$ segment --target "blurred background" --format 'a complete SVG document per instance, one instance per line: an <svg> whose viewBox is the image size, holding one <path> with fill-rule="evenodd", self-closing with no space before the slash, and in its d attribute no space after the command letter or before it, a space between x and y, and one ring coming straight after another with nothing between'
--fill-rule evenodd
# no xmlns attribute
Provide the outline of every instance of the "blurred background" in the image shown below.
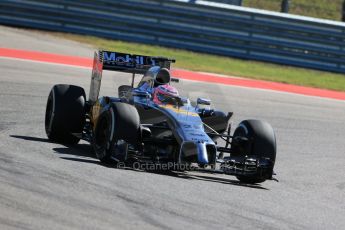
<svg viewBox="0 0 345 230"><path fill-rule="evenodd" d="M253 7L253 8L285 12L288 8L287 12L294 14L313 17L321 18L339 21L343 19L343 8L344 0L312 0L314 1L306 0L261 0L242 0L242 5L248 7Z"/></svg>
<svg viewBox="0 0 345 230"><path fill-rule="evenodd" d="M173 57L178 60L175 66L184 69L250 78L345 91L345 45L344 0L317 0L313 1L301 0L131 0L124 1L108 0L91 1L87 0L64 1L57 0L1 0L0 5L0 24L61 33L55 35L89 44L97 48L117 50L121 52L142 53L153 55Z"/></svg>

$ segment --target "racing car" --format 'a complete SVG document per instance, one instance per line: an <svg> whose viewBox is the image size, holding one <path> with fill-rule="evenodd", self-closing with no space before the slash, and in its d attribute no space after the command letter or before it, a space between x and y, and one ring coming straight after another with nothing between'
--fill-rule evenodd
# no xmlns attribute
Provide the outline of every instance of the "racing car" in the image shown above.
<svg viewBox="0 0 345 230"><path fill-rule="evenodd" d="M143 164L168 165L165 170L207 170L236 176L241 183L260 183L272 178L276 155L276 140L274 130L267 122L258 120L243 120L231 134L231 120L233 113L216 110L211 107L211 101L204 98L198 98L195 102L191 102L188 98L180 96L176 88L172 86L171 82L178 82L179 78L172 78L170 69L171 65L176 60L163 57L155 57L100 50L95 52L94 56L89 95L87 101L85 90L78 86L61 84L53 86L48 97L46 108L45 123L46 134L51 141L66 144L77 144L81 139L90 143L97 158L103 162L116 164L120 162L125 163L129 168L135 163ZM132 78L132 85L122 85L118 87L118 96L99 96L103 70L128 73ZM134 79L138 75L142 76L139 84L135 85Z"/></svg>

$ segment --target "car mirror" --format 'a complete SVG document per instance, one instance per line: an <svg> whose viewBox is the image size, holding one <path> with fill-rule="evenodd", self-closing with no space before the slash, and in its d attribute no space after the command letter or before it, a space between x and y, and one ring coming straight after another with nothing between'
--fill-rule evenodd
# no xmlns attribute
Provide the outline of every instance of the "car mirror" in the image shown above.
<svg viewBox="0 0 345 230"><path fill-rule="evenodd" d="M197 106L200 105L211 105L211 100L209 99L201 98L197 98Z"/></svg>
<svg viewBox="0 0 345 230"><path fill-rule="evenodd" d="M172 82L179 83L180 80L177 78L171 78L170 81Z"/></svg>

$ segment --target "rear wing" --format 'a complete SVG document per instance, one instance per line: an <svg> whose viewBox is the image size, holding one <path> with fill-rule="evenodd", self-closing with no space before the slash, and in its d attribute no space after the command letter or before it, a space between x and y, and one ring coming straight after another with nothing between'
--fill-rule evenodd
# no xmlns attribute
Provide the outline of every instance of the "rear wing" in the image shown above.
<svg viewBox="0 0 345 230"><path fill-rule="evenodd" d="M170 59L163 57L158 57L138 55L134 55L123 53L108 51L99 51L98 57L101 63L103 63L103 70L119 71L138 74L142 74L146 72L150 67L154 66L158 66L170 69L170 64L175 62L175 59Z"/></svg>
<svg viewBox="0 0 345 230"><path fill-rule="evenodd" d="M100 50L102 51L95 52L94 57L92 73L91 81L89 98L89 102L93 104L98 98L101 84L102 74L103 70L117 71L135 74L144 74L150 67L155 66L161 66L159 67L170 69L171 63L175 63L175 59L170 59L163 57L146 56L140 55L135 55L110 51L104 51Z"/></svg>

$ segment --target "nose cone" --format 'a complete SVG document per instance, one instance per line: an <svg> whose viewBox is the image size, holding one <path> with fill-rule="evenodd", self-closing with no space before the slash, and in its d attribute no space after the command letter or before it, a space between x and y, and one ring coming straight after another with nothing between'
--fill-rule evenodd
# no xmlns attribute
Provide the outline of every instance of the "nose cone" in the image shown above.
<svg viewBox="0 0 345 230"><path fill-rule="evenodd" d="M209 163L206 145L206 143L190 142L184 142L182 146L180 156L180 160L183 161L198 163L203 164L207 164Z"/></svg>
<svg viewBox="0 0 345 230"><path fill-rule="evenodd" d="M209 162L208 156L207 152L206 143L199 143L195 144L197 145L197 152L198 156L197 154L198 163L203 164L208 164Z"/></svg>

